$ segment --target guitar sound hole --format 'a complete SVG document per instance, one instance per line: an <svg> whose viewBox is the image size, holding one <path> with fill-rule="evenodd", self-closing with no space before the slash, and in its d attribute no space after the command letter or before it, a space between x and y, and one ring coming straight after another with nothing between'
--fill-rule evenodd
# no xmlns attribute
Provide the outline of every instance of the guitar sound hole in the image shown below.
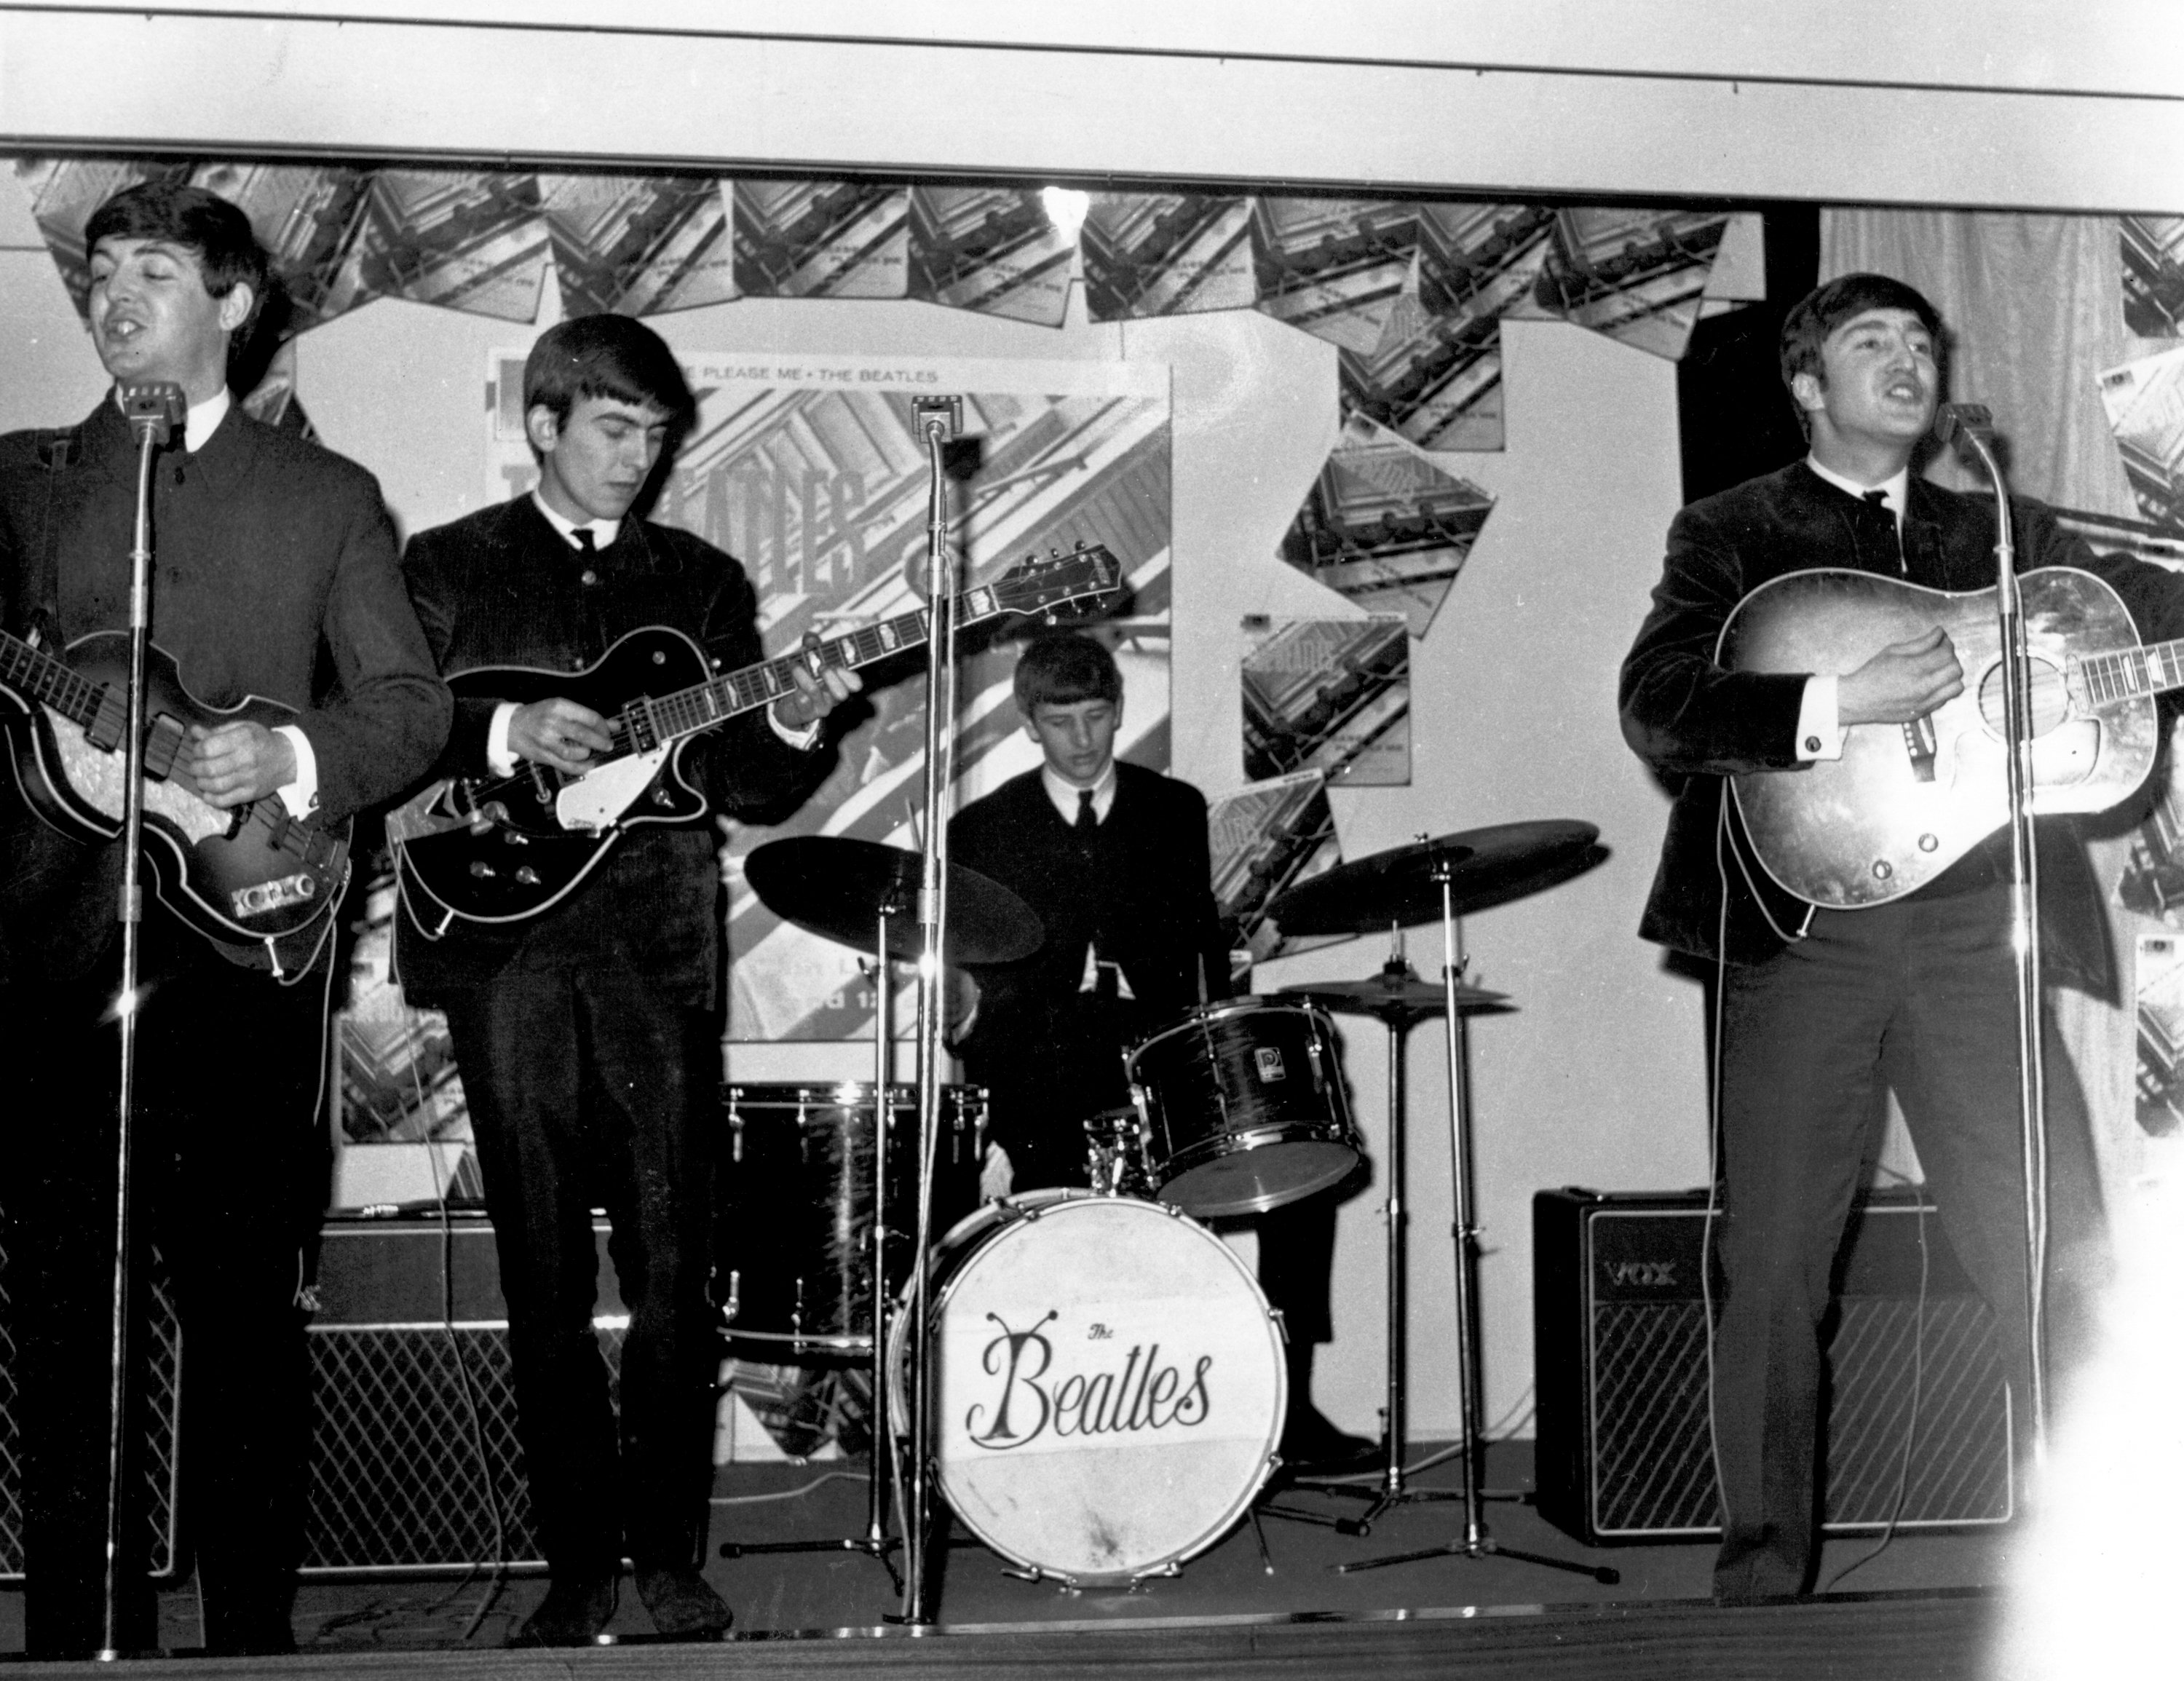
<svg viewBox="0 0 2184 1681"><path fill-rule="evenodd" d="M2030 660L2031 732L2035 737L2048 733L2068 720L2070 706L2065 676L2060 669L2036 654ZM1997 736L2003 734L2005 710L2003 687L2003 667L1998 661L1986 669L1980 687L1980 710L1987 728Z"/></svg>

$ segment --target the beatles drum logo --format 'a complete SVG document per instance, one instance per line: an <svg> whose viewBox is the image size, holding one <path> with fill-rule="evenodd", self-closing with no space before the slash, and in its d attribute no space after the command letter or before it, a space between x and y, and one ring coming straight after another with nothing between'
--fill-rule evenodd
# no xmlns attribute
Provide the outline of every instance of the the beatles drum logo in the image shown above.
<svg viewBox="0 0 2184 1681"><path fill-rule="evenodd" d="M981 1350L979 1394L962 1415L971 1445L995 1452L1021 1448L1042 1439L1126 1435L1203 1425L1211 1412L1210 1375L1215 1362L1212 1354L1173 1355L1158 1342L1133 1343L1116 1359L1120 1339L1111 1328L1096 1321L1089 1326L1084 1341L1105 1357L1059 1366L1056 1341L1047 1330L1061 1316L1052 1310L1029 1328L1017 1331L990 1311L985 1319L997 1329Z"/></svg>

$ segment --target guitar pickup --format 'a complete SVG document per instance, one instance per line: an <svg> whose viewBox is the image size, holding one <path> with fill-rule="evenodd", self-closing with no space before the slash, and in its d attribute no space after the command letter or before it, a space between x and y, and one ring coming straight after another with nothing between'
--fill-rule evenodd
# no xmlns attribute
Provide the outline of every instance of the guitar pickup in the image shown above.
<svg viewBox="0 0 2184 1681"><path fill-rule="evenodd" d="M316 877L309 872L298 872L287 877L235 890L231 895L232 915L237 921L244 921L310 901L317 893Z"/></svg>
<svg viewBox="0 0 2184 1681"><path fill-rule="evenodd" d="M1902 725L1908 754L1916 781L1929 782L1935 781L1935 763L1937 749L1937 740L1930 715L1923 715Z"/></svg>

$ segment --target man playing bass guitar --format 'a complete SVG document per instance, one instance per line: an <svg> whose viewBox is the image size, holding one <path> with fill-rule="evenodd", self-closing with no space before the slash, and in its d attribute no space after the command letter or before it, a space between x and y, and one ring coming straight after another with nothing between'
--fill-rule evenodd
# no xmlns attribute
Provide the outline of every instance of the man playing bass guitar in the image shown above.
<svg viewBox="0 0 2184 1681"><path fill-rule="evenodd" d="M582 1645L600 1633L616 1610L620 1560L632 1559L638 1593L661 1635L708 1639L728 1628L730 1611L699 1575L708 1509L717 1352L708 1276L714 1133L719 1110L723 895L714 825L632 824L574 891L526 919L465 920L414 890L398 923L397 966L410 1001L445 1010L471 1111L507 1300L521 1438L551 1585L516 1637L521 1644ZM738 563L698 538L632 512L695 405L671 351L652 331L627 317L604 314L560 323L540 337L526 362L522 404L540 479L535 492L415 537L404 565L432 652L448 675L525 666L523 701L462 691L443 776L507 776L523 765L579 776L616 749L607 717L568 694L535 694L539 671L581 673L631 631L660 625L688 635L724 670L759 657L754 589ZM831 665L818 677L799 669L793 693L682 744L681 770L720 812L779 810L809 792L832 761L819 748L822 721L861 680ZM592 1323L595 1283L591 1209L609 1210L616 1272L631 1321L622 1358L618 1429Z"/></svg>
<svg viewBox="0 0 2184 1681"><path fill-rule="evenodd" d="M1722 654L1725 630L1752 593L1801 569L1829 568L1936 591L1978 592L1996 584L1992 500L1942 491L1910 471L1935 416L1941 384L1941 323L1927 299L1902 282L1868 273L1830 281L1791 309L1781 335L1781 373L1810 439L1806 459L1686 507L1675 517L1653 604L1620 674L1625 738L1675 794L1661 862L1641 929L1645 938L1720 964L1716 1133L1725 1215L1717 1241L1727 1286L1713 1363L1716 1458L1725 1517L1714 1589L1724 1600L1795 1594L1811 1588L1817 1555L1816 1429L1830 1274L1889 1088L1900 1100L1951 1245L1996 1316L2021 1441L2028 1439L2029 1345L2014 971L2009 935L2008 831L1997 831L1913 893L1851 909L1791 901L1740 837L1726 780L1807 776L1843 754L1846 732L1872 730L1915 760L1925 720L1981 681L1938 625L1861 647L1831 670L1746 669ZM2047 1295L2052 1370L2065 1373L2082 1338L2102 1249L2084 1098L2050 1027L2047 1083L2051 1229ZM2037 843L2048 979L2100 993L2114 985L2104 916L2081 843L2066 822L2047 820ZM2094 554L2035 504L2013 510L2020 571L2059 565L2094 572L2118 592L2141 634L2173 637L2184 628L2184 591L2160 568Z"/></svg>
<svg viewBox="0 0 2184 1681"><path fill-rule="evenodd" d="M165 767L159 797L313 841L309 857L354 811L390 798L428 768L445 737L450 709L398 573L395 532L370 474L291 432L259 424L229 399L229 345L248 331L268 288L267 259L242 212L207 192L154 182L124 190L93 212L86 226L91 343L117 381L179 384L188 417L153 465L152 638L181 686L150 710ZM232 944L216 948L164 908L181 853L161 851L161 899L148 895L142 929L134 1161L142 1235L156 1241L173 1276L185 1347L181 1506L193 1541L206 1645L216 1652L286 1650L303 1516L301 1476L309 1411L301 1277L326 1202L326 1142L319 1118L328 959L298 971L242 916ZM109 1333L116 1154L119 844L57 828L11 798L0 798L0 1060L10 1079L9 1169L0 1184L23 1423L28 1650L33 1657L83 1657L102 1646ZM127 626L137 447L114 396L75 427L0 438L0 623L18 654L37 636L36 662L109 642ZM153 1640L142 1511L129 1499L122 1531L122 1643L140 1649ZM9 727L23 791L48 811L38 753L72 726L34 704ZM118 730L104 751L80 741L76 763L119 798ZM343 872L296 871L281 891L330 908ZM251 696L277 704L278 725L242 707ZM193 703L238 715L175 712ZM124 1492L144 1486L132 1458Z"/></svg>

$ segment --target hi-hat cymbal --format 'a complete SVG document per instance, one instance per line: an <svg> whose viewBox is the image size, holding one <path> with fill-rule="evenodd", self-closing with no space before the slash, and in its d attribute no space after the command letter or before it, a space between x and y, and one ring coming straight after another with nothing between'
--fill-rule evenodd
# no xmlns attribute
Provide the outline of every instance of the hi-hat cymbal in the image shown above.
<svg viewBox="0 0 2184 1681"><path fill-rule="evenodd" d="M1334 1013L1368 1015L1395 1021L1413 1021L1443 1013L1446 1001L1442 986L1422 979L1407 963L1362 980L1295 983L1279 989L1281 995L1300 997ZM1457 1010L1467 1014L1502 1013L1513 1009L1507 994L1459 982L1454 990Z"/></svg>
<svg viewBox="0 0 2184 1681"><path fill-rule="evenodd" d="M1432 838L1340 866L1277 896L1267 910L1284 936L1361 933L1438 920L1443 911L1441 874L1446 875L1456 915L1461 916L1509 902L1583 873L1606 858L1596 826L1577 821L1545 820L1488 827Z"/></svg>
<svg viewBox="0 0 2184 1681"><path fill-rule="evenodd" d="M783 919L822 937L868 954L873 953L882 909L889 916L887 957L913 961L922 955L922 932L915 918L922 864L918 854L879 843L836 837L796 837L769 842L754 849L745 860L745 877L762 903ZM1045 933L1037 915L1009 889L966 867L950 863L947 874L948 925L944 958L950 963L1000 963L1029 955L1041 945Z"/></svg>

